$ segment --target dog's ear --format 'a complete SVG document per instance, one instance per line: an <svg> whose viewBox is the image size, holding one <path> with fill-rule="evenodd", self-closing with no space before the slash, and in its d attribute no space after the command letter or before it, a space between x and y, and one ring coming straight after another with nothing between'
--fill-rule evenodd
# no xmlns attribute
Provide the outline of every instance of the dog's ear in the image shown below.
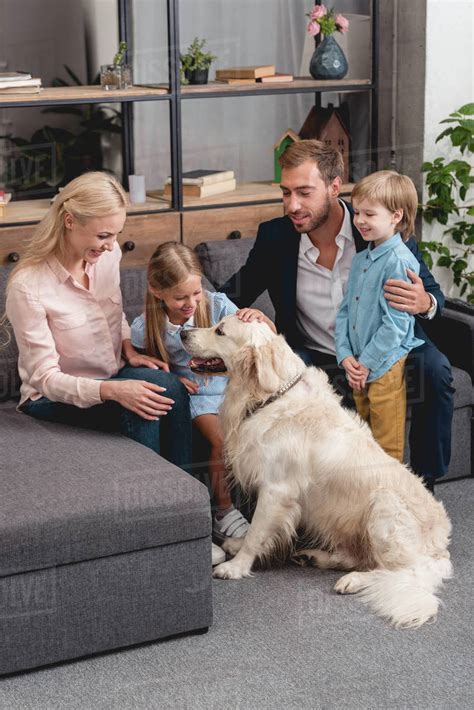
<svg viewBox="0 0 474 710"><path fill-rule="evenodd" d="M247 346L239 350L234 361L233 369L238 370L242 378L247 384L254 396L258 397L262 394L273 393L279 389L281 383L280 378L274 368L270 350L265 346L259 347Z"/></svg>
<svg viewBox="0 0 474 710"><path fill-rule="evenodd" d="M232 369L239 372L240 376L254 396L258 397L262 394L272 393L278 389L280 385L280 381L273 368L271 358L267 363L265 360L265 354L261 351L264 349L253 346L245 346L236 353Z"/></svg>

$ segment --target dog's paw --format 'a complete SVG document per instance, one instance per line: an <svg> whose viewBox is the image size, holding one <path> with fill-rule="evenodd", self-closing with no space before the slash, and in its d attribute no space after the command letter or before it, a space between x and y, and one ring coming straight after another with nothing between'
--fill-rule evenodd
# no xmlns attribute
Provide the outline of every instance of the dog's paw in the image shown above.
<svg viewBox="0 0 474 710"><path fill-rule="evenodd" d="M245 538L227 538L222 544L222 548L229 556L234 557L239 552L244 542Z"/></svg>
<svg viewBox="0 0 474 710"><path fill-rule="evenodd" d="M367 586L367 583L363 574L358 572L350 572L339 579L336 583L334 589L338 594L351 594L359 592Z"/></svg>
<svg viewBox="0 0 474 710"><path fill-rule="evenodd" d="M299 550L294 553L291 557L291 562L303 567L310 566L316 566L317 562L315 558L310 553L312 552L309 550Z"/></svg>
<svg viewBox="0 0 474 710"><path fill-rule="evenodd" d="M216 566L213 571L213 575L215 578L228 579L239 579L251 576L250 571L242 570L240 566L233 561L228 561L223 563Z"/></svg>

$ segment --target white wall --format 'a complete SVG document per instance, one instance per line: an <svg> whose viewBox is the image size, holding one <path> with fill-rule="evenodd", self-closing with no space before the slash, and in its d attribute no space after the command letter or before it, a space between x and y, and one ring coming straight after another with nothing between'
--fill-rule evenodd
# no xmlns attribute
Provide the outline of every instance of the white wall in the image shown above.
<svg viewBox="0 0 474 710"><path fill-rule="evenodd" d="M425 112L423 160L430 161L439 156L444 156L448 159L459 157L459 151L452 148L449 139L442 139L439 143L435 143L436 138L447 125L440 126L440 121L465 104L474 100L474 3L470 0L427 0L426 53ZM452 284L449 269L435 266L434 272L446 294L452 296L457 296L457 290ZM440 239L445 228L440 225L429 225L424 221L422 233L423 240ZM423 194L423 202L429 199L425 188Z"/></svg>

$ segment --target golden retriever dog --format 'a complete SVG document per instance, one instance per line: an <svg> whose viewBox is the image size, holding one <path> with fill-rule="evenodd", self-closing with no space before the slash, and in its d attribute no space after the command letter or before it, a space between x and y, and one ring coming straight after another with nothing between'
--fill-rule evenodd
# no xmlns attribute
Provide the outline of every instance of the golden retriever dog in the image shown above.
<svg viewBox="0 0 474 710"><path fill-rule="evenodd" d="M184 331L182 337L186 349L195 359L190 362L202 369L206 358L221 358L230 378L220 415L225 439L226 460L231 474L243 489L257 495L256 509L247 535L242 539L227 539L223 548L233 558L215 567L214 576L226 579L237 579L250 576L254 560L270 557L278 547L292 551L297 529L301 529L314 544L293 554L295 559L325 569L333 568L347 571L337 582L334 589L341 594L356 593L376 612L398 627L417 627L436 616L440 601L433 593L452 572L448 548L451 526L444 508L409 469L385 453L374 439L368 426L356 413L343 408L325 373L314 367L306 367L281 336L275 335L264 323L240 321L236 316L227 316L214 327Z"/></svg>

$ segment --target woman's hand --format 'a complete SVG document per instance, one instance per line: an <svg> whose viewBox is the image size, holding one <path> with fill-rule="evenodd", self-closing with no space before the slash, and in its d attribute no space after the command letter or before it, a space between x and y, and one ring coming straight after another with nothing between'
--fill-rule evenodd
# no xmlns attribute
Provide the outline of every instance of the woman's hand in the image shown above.
<svg viewBox="0 0 474 710"><path fill-rule="evenodd" d="M170 372L169 364L155 357L139 353L135 351L134 353L130 353L127 358L128 364L133 367L147 367L151 369L161 369L166 372Z"/></svg>
<svg viewBox="0 0 474 710"><path fill-rule="evenodd" d="M100 395L103 401L110 400L116 401L122 406L138 415L144 419L150 421L155 421L161 416L165 416L171 409L175 401L159 393L165 392L166 388L161 387L150 382L138 380L104 380L100 386Z"/></svg>
<svg viewBox="0 0 474 710"><path fill-rule="evenodd" d="M196 394L199 390L199 384L185 377L178 377L179 381L184 385L189 394Z"/></svg>

